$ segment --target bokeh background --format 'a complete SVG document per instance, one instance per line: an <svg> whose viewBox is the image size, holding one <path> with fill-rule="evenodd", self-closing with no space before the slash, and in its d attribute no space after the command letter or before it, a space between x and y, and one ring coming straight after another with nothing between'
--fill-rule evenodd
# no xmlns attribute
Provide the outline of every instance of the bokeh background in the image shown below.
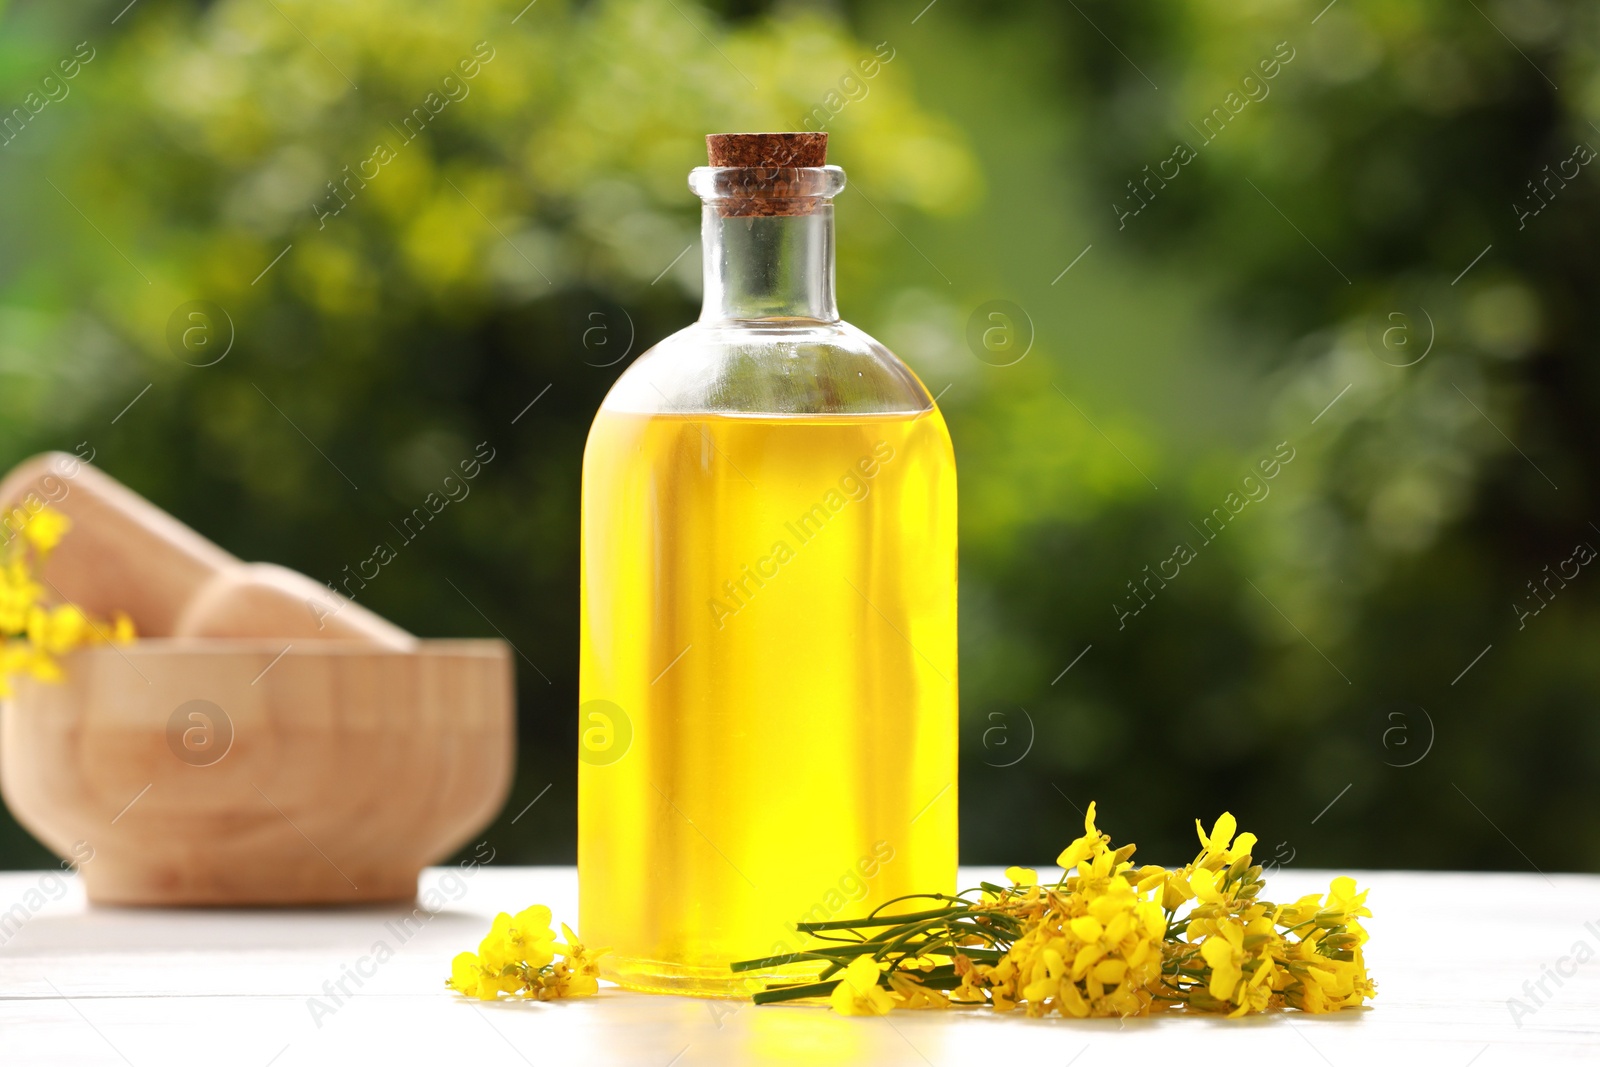
<svg viewBox="0 0 1600 1067"><path fill-rule="evenodd" d="M684 187L709 131L825 127L852 184L838 202L840 301L847 318L884 340L938 393L955 441L961 480L962 819L966 862L1049 861L1096 798L1104 826L1151 861L1179 861L1195 848L1191 820L1229 808L1262 837L1261 859L1286 865L1600 870L1600 575L1571 561L1600 540L1596 503L1600 198L1600 8L1572 0L1253 0L1245 3L926 0L721 4L690 0L257 0L12 3L0 13L0 466L45 449L92 449L96 463L244 558L277 561L336 582L484 440L497 458L362 594L362 601L420 635L504 635L518 647L521 753L515 793L490 835L506 862L571 862L575 854L578 496L583 439L597 404L628 361L697 314L699 206ZM411 141L395 127L470 58L481 68ZM44 866L47 853L0 815L0 866ZM224 309L227 326L181 339L191 301ZM395 149L374 180L332 193L383 141Z"/></svg>

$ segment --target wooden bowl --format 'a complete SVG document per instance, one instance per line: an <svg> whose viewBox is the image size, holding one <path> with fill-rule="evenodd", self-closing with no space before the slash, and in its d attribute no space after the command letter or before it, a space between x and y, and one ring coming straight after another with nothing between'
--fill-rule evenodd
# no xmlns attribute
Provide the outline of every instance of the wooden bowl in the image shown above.
<svg viewBox="0 0 1600 1067"><path fill-rule="evenodd" d="M83 649L64 658L65 681L52 684L18 678L14 697L0 706L0 793L18 821L61 857L78 865L90 900L107 904L244 906L329 904L413 899L420 869L453 853L491 820L507 799L514 762L513 670L505 644L497 641L424 641L407 653L344 640L149 639L126 646Z"/></svg>

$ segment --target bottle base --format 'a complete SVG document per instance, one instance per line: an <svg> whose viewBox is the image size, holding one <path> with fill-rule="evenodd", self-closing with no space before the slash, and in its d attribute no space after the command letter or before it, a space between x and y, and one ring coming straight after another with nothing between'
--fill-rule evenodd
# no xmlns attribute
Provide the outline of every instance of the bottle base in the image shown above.
<svg viewBox="0 0 1600 1067"><path fill-rule="evenodd" d="M687 965L639 958L619 957L609 953L601 959L601 977L614 982L626 989L646 993L747 1000L773 983L801 980L807 975L781 970L735 973L724 967Z"/></svg>

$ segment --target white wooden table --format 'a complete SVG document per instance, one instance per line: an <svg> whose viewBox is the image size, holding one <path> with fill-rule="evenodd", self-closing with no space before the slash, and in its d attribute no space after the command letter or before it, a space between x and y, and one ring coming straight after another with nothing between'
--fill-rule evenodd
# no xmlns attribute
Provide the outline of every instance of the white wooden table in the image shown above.
<svg viewBox="0 0 1600 1067"><path fill-rule="evenodd" d="M1287 1014L1236 1022L1188 1016L1140 1020L1029 1020L1018 1014L898 1012L884 1019L843 1018L817 1007L768 1007L603 990L598 997L567 1002L477 1005L448 994L441 985L454 952L475 947L493 913L542 902L569 921L576 913L576 879L572 868L486 868L465 879L429 870L422 889L439 890L442 908L408 932L399 908L264 912L88 908L74 878L60 884L41 873L0 873L0 1064L288 1067L304 1064L574 1065L857 1064L944 1067L1128 1063L1368 1065L1385 1062L1473 1066L1600 1061L1600 876L1373 872L1357 876L1372 888L1369 963L1381 993L1370 1011L1322 1017ZM1326 888L1325 873L1288 870L1268 877L1277 899ZM1515 996L1533 1010L1515 1021L1507 1000ZM964 885L999 872L970 870ZM1579 943L1587 945L1586 963L1572 956ZM1522 986L1534 982L1536 1006Z"/></svg>

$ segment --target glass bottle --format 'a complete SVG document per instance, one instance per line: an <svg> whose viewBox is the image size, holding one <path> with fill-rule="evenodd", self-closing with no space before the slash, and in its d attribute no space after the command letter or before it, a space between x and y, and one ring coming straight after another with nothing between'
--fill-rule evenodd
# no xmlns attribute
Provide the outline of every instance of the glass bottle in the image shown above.
<svg viewBox="0 0 1600 1067"><path fill-rule="evenodd" d="M708 137L713 163L689 176L703 206L704 303L699 321L664 340L627 367L603 402L588 437L583 466L579 806L580 929L587 944L609 946L604 975L632 989L742 997L771 980L816 970L802 962L734 975L731 961L793 953L808 944L795 922L849 917L908 893L954 892L957 860L956 483L951 443L942 416L918 377L880 343L838 318L834 290L833 198L844 188L844 172L823 162L826 134L763 134Z"/></svg>

